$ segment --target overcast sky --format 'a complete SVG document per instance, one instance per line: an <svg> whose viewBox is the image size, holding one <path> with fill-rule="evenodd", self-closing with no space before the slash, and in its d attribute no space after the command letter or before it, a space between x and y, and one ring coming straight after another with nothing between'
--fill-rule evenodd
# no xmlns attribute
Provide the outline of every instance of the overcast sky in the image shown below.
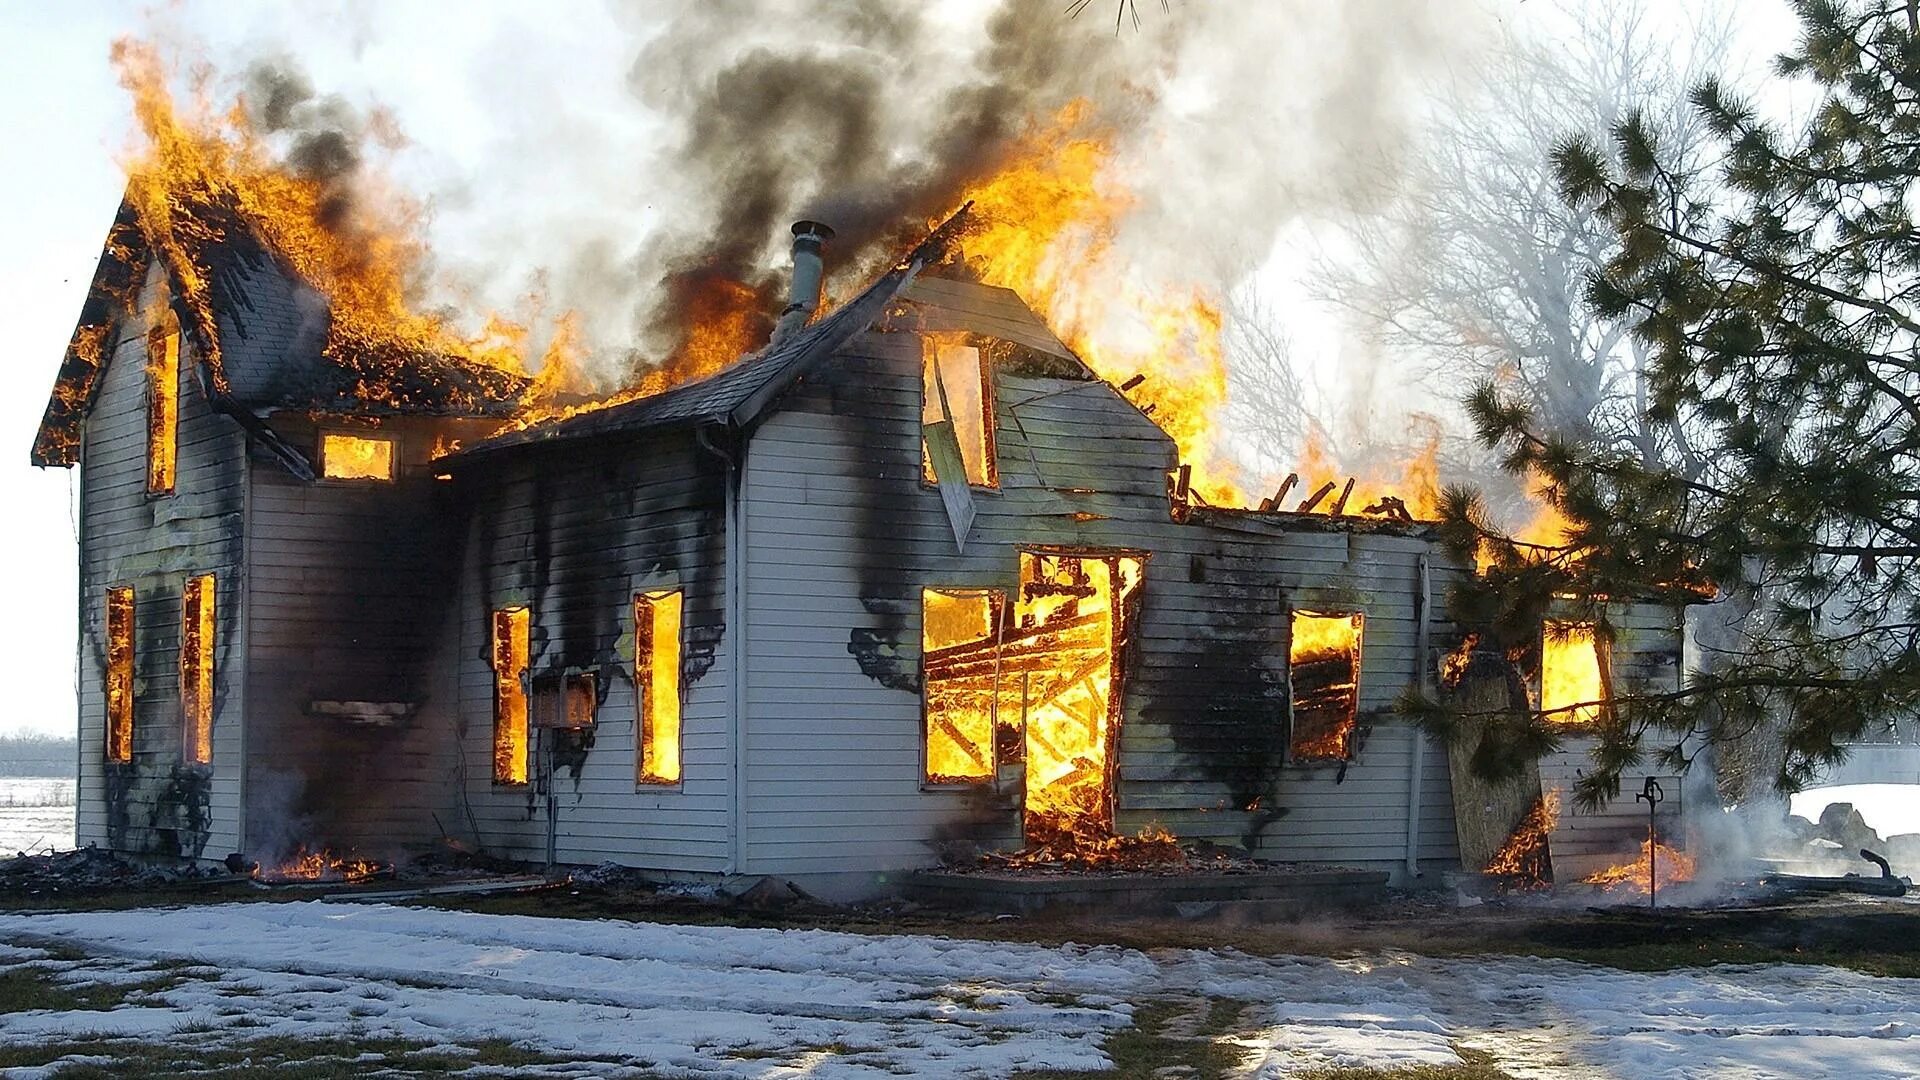
<svg viewBox="0 0 1920 1080"><path fill-rule="evenodd" d="M130 108L107 60L111 41L129 33L190 42L215 59L282 54L295 58L319 89L391 109L411 142L395 164L399 181L434 203L436 237L462 236L466 249L445 252L448 259L481 259L522 246L518 234L567 211L555 199L648 223L647 177L602 170L556 194L543 184L553 165L515 143L534 128L564 134L575 125L581 140L655 139L658 123L625 88L633 42L647 33L648 3L618 12L598 4L331 2L283 5L181 2L159 8L133 3L0 3L0 127L7 147L0 182L0 326L6 327L9 356L0 369L0 503L5 506L6 589L12 615L0 622L8 686L0 729L71 733L77 602L70 470L35 470L26 464L28 448L123 186L121 166L132 140ZM1282 244L1267 277L1286 307L1290 331L1311 364L1338 365L1344 331L1333 318L1308 306L1294 270L1301 261ZM1740 4L1745 43L1760 54L1787 46L1792 24L1779 0ZM1528 5L1486 1L1488 18L1527 18ZM517 199L541 210L520 223L498 208ZM966 0L948 0L940 9L962 24L973 14ZM1142 3L1143 20L1172 18L1156 4ZM1284 112L1248 123L1286 123Z"/></svg>

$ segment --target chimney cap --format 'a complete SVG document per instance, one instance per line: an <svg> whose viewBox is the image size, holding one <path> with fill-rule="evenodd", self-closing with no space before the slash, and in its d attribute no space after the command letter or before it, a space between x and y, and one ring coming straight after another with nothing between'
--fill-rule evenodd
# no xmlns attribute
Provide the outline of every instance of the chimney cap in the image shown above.
<svg viewBox="0 0 1920 1080"><path fill-rule="evenodd" d="M817 221L803 219L794 223L791 228L792 236L799 237L813 235L824 241L832 239L835 234L833 229L825 224Z"/></svg>

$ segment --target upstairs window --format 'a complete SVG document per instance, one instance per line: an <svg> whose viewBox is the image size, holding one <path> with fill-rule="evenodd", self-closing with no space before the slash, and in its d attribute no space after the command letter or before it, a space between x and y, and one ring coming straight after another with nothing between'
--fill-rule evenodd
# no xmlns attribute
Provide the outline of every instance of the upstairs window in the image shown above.
<svg viewBox="0 0 1920 1080"><path fill-rule="evenodd" d="M995 740L1001 640L999 629L1003 597L995 590L949 590L923 589L922 681L924 697L925 751L924 779L930 784L984 784L993 780L996 772Z"/></svg>
<svg viewBox="0 0 1920 1080"><path fill-rule="evenodd" d="M109 588L106 599L106 737L105 756L109 763L124 764L132 761L134 686L134 632L135 594L131 586Z"/></svg>
<svg viewBox="0 0 1920 1080"><path fill-rule="evenodd" d="M151 495L170 495L175 490L179 391L179 333L156 327L149 332L147 340L147 492Z"/></svg>
<svg viewBox="0 0 1920 1080"><path fill-rule="evenodd" d="M343 433L324 433L321 444L322 476L329 479L389 481L394 480L395 442L391 437Z"/></svg>
<svg viewBox="0 0 1920 1080"><path fill-rule="evenodd" d="M1332 613L1297 611L1291 616L1290 671L1292 724L1289 754L1294 761L1339 761L1351 758L1353 734L1356 726L1364 617L1360 612Z"/></svg>
<svg viewBox="0 0 1920 1080"><path fill-rule="evenodd" d="M494 610L491 621L491 652L495 681L493 752L493 780L502 784L524 784L528 777L528 699L525 679L529 660L530 634L530 614L525 606Z"/></svg>
<svg viewBox="0 0 1920 1080"><path fill-rule="evenodd" d="M950 469L963 475L970 485L997 487L990 370L979 348L964 343L963 335L931 333L923 335L923 476L933 484Z"/></svg>
<svg viewBox="0 0 1920 1080"><path fill-rule="evenodd" d="M1543 623L1540 708L1548 722L1589 726L1599 721L1600 705L1606 698L1596 627L1591 623L1549 621Z"/></svg>
<svg viewBox="0 0 1920 1080"><path fill-rule="evenodd" d="M641 593L634 598L635 654L635 680L640 738L637 778L640 784L678 784L682 778L681 701L681 652L683 593L679 589Z"/></svg>
<svg viewBox="0 0 1920 1080"><path fill-rule="evenodd" d="M183 591L180 648L180 693L184 724L183 755L190 763L207 764L212 760L211 730L213 721L215 618L215 580L213 575L200 575L187 580Z"/></svg>

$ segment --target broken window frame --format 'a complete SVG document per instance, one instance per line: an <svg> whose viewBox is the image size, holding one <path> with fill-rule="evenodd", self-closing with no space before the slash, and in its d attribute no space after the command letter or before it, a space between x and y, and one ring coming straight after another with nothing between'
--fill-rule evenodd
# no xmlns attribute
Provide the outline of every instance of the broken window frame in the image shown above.
<svg viewBox="0 0 1920 1080"><path fill-rule="evenodd" d="M979 480L968 474L967 482L970 487L983 490L998 490L1001 484L997 464L997 434L996 391L993 373L994 366L988 341L975 333L929 332L920 333L921 347L920 367L922 486L932 487L938 484L925 434L929 404L928 393L930 386L945 389L944 378L936 384L930 376L939 370L937 362L938 350L944 344L974 351L979 377L980 422L982 430L982 476ZM942 393L940 415L951 421L950 397ZM964 465L966 449L962 447L962 460Z"/></svg>
<svg viewBox="0 0 1920 1080"><path fill-rule="evenodd" d="M685 719L685 590L678 587L635 591L630 608L634 629L635 787L650 790L679 787L684 781ZM665 663L657 647L664 604L671 597L673 653L671 663ZM662 752L657 707L665 701L674 704L671 755ZM670 678L670 688L659 685Z"/></svg>
<svg viewBox="0 0 1920 1080"><path fill-rule="evenodd" d="M494 721L491 742L491 776L496 787L523 787L529 782L529 751L531 739L529 680L531 633L530 609L523 604L494 608L489 615L489 665L494 677L493 712ZM518 668L510 674L502 671L503 661ZM505 653L501 639L503 624L506 631Z"/></svg>
<svg viewBox="0 0 1920 1080"><path fill-rule="evenodd" d="M1359 726L1365 673L1366 613L1363 608L1297 608L1288 610L1287 706L1286 762L1298 765L1331 765L1354 761L1356 754L1356 736ZM1352 657L1353 683L1353 699L1351 717L1338 754L1302 753L1299 746L1299 727L1296 715L1298 697L1295 684L1295 662L1293 651L1295 620L1303 618L1358 620Z"/></svg>
<svg viewBox="0 0 1920 1080"><path fill-rule="evenodd" d="M1584 618L1543 618L1541 625L1539 669L1532 688L1539 713L1545 723L1564 728L1591 730L1599 724L1612 697L1610 652L1597 622ZM1599 691L1597 702L1588 708L1549 715L1547 695L1549 658L1555 653L1548 645L1556 633L1555 627L1563 634L1583 629L1592 646L1594 665Z"/></svg>
<svg viewBox="0 0 1920 1080"><path fill-rule="evenodd" d="M103 690L105 719L104 759L109 764L127 765L132 762L135 695L135 636L137 621L137 593L132 585L115 585L107 587L105 611L106 672Z"/></svg>
<svg viewBox="0 0 1920 1080"><path fill-rule="evenodd" d="M930 791L951 790L971 790L984 787L998 789L1000 708L1001 693L999 665L1005 634L1006 590L998 588L924 586L922 590L920 682L921 690L921 727L919 771L921 789ZM931 774L931 746L934 724L930 682L927 671L926 622L928 598L933 595L949 597L984 597L989 605L988 618L993 631L993 667L986 748L988 759L986 773L978 777L944 776L937 778Z"/></svg>
<svg viewBox="0 0 1920 1080"><path fill-rule="evenodd" d="M332 428L320 430L316 436L316 455L319 466L319 479L325 483L347 485L390 484L397 480L400 460L399 440L395 435L362 429ZM384 444L387 448L386 471L385 476L332 474L329 470L329 445L331 440L351 440L359 442Z"/></svg>
<svg viewBox="0 0 1920 1080"><path fill-rule="evenodd" d="M182 589L179 653L179 683L182 729L182 760L189 765L211 765L213 758L212 730L214 706L215 648L217 637L217 585L215 575L208 573L187 577Z"/></svg>
<svg viewBox="0 0 1920 1080"><path fill-rule="evenodd" d="M180 337L178 331L162 324L149 328L146 341L146 495L150 498L171 497L177 489L178 470L180 383Z"/></svg>

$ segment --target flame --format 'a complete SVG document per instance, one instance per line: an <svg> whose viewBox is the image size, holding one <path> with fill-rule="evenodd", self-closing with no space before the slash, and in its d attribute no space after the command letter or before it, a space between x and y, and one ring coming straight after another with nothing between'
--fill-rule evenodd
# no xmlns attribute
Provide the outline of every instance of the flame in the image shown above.
<svg viewBox="0 0 1920 1080"><path fill-rule="evenodd" d="M1413 454L1395 465L1376 466L1356 475L1341 465L1318 430L1310 435L1296 471L1298 482L1287 490L1285 501L1272 507L1276 510L1293 510L1332 515L1337 510L1344 516L1400 516L1400 511L1413 520L1436 520L1439 516L1440 487L1438 457L1440 436L1436 428Z"/></svg>
<svg viewBox="0 0 1920 1080"><path fill-rule="evenodd" d="M1621 892L1630 894L1647 895L1650 875L1657 875L1657 886L1662 889L1693 880L1697 872L1697 860L1674 848L1650 839L1642 841L1637 859L1599 871L1582 879L1582 883L1599 886L1609 893Z"/></svg>
<svg viewBox="0 0 1920 1080"><path fill-rule="evenodd" d="M414 355L456 357L519 374L523 357L495 335L465 336L437 315L417 310L411 301L424 275L426 250L419 234L425 218L422 206L397 192L383 189L375 198L351 198L334 184L297 175L277 161L239 102L220 112L207 99L203 80L186 106L176 102L169 87L167 66L152 44L124 37L113 44L112 57L122 85L130 92L145 143L127 164L128 194L147 240L164 261L182 301L193 314L219 388L224 390L211 291L213 272L206 255L234 226L251 230L329 301L328 355L335 357ZM376 373L364 389L376 394L384 388Z"/></svg>
<svg viewBox="0 0 1920 1080"><path fill-rule="evenodd" d="M1542 794L1485 868L1485 873L1515 879L1516 883L1526 887L1543 886L1549 881L1549 838L1557 823L1560 807L1560 796L1558 790L1547 790Z"/></svg>
<svg viewBox="0 0 1920 1080"><path fill-rule="evenodd" d="M394 479L394 440L382 437L369 437L337 433L325 433L322 437L321 457L323 476L336 479L365 479L387 481Z"/></svg>
<svg viewBox="0 0 1920 1080"><path fill-rule="evenodd" d="M259 880L269 882L321 881L330 882L355 882L368 879L387 870L388 864L352 856L340 856L327 849L311 849L302 843L289 858L272 867L256 866L252 876Z"/></svg>
<svg viewBox="0 0 1920 1080"><path fill-rule="evenodd" d="M1193 489L1215 506L1242 505L1247 499L1240 472L1215 421L1228 397L1220 299L1200 286L1161 288L1115 268L1113 243L1120 221L1137 202L1115 163L1113 140L1094 120L1089 101L1073 101L1045 122L1030 124L997 172L965 193L974 203L975 228L965 246L968 262L984 281L1016 290L1096 373L1116 386L1143 372L1149 377L1128 393L1175 440L1182 460L1194 465Z"/></svg>
<svg viewBox="0 0 1920 1080"><path fill-rule="evenodd" d="M1115 676L1128 629L1126 609L1139 589L1143 564L1137 557L1098 558L1021 552L1021 590L1014 609L1021 639L1014 651L1028 654L1008 667L1009 677L1017 679L1019 709L1025 720L1025 828L1029 846L1042 847L1112 836L1114 745L1120 718Z"/></svg>
<svg viewBox="0 0 1920 1080"><path fill-rule="evenodd" d="M1296 759L1343 760L1350 756L1352 735L1357 721L1358 689L1364 616L1359 612L1330 614L1296 610L1291 619L1290 670L1293 721L1292 756Z"/></svg>
<svg viewBox="0 0 1920 1080"><path fill-rule="evenodd" d="M1542 645L1540 709L1550 723L1589 725L1597 723L1606 693L1600 662L1599 642L1594 624L1547 621L1543 626Z"/></svg>

